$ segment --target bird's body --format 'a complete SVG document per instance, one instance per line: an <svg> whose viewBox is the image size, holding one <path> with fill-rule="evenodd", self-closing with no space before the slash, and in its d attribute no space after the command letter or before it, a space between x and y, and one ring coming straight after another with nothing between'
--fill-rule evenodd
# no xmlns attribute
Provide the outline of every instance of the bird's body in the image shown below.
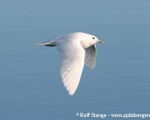
<svg viewBox="0 0 150 120"><path fill-rule="evenodd" d="M73 33L62 36L56 38L41 44L35 44L38 45L51 46L51 47L55 46L57 47L61 57L62 61L60 73L61 73L62 80L64 84L70 95L73 95L77 88L80 80L84 65L84 64L89 67L92 68L94 68L96 63L96 43L101 43L103 44L104 42L97 39L95 36L88 34L80 32L75 32L77 33Z"/></svg>

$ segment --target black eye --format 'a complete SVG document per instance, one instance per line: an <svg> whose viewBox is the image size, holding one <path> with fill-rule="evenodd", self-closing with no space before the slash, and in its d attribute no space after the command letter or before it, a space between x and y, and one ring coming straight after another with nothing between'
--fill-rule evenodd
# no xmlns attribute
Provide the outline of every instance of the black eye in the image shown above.
<svg viewBox="0 0 150 120"><path fill-rule="evenodd" d="M95 37L92 38L95 39Z"/></svg>

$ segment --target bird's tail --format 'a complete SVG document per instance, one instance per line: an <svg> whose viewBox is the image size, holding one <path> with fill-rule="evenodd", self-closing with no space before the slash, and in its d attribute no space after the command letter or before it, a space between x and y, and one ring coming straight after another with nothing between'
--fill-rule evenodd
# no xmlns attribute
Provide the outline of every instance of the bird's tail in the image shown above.
<svg viewBox="0 0 150 120"><path fill-rule="evenodd" d="M50 47L55 46L56 46L56 44L55 40L51 40L43 43L37 43L32 46L52 46Z"/></svg>
<svg viewBox="0 0 150 120"><path fill-rule="evenodd" d="M47 44L43 43L37 43L32 46L45 46Z"/></svg>

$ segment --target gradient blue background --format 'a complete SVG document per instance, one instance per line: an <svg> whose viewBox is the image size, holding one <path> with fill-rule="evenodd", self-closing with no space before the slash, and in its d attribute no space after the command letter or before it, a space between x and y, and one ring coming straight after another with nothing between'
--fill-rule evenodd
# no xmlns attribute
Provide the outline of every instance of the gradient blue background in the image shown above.
<svg viewBox="0 0 150 120"><path fill-rule="evenodd" d="M85 119L76 116L76 113L103 113L107 114L118 113L150 113L150 0L84 0L80 1L58 0L26 0L22 1L18 0L1 0L0 3L0 120L53 120L72 120ZM97 64L94 70L85 67L82 76L79 86L76 92L73 96L69 96L62 83L59 71L61 62L59 54L56 48L46 47L33 47L32 45L39 42L43 42L58 36L77 31L89 33L95 35L106 43L102 45L98 43L97 48L98 52L97 57ZM112 119L111 117L107 117L104 119Z"/></svg>

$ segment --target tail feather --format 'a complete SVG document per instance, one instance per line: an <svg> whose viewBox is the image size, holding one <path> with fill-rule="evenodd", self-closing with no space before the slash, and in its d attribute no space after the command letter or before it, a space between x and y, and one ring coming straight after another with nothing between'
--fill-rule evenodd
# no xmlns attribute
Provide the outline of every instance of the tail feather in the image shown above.
<svg viewBox="0 0 150 120"><path fill-rule="evenodd" d="M43 43L37 43L32 46L45 46L45 44Z"/></svg>
<svg viewBox="0 0 150 120"><path fill-rule="evenodd" d="M48 42L34 44L33 46L52 46L50 47L56 46L56 44L55 40L50 40L52 41L46 41Z"/></svg>

